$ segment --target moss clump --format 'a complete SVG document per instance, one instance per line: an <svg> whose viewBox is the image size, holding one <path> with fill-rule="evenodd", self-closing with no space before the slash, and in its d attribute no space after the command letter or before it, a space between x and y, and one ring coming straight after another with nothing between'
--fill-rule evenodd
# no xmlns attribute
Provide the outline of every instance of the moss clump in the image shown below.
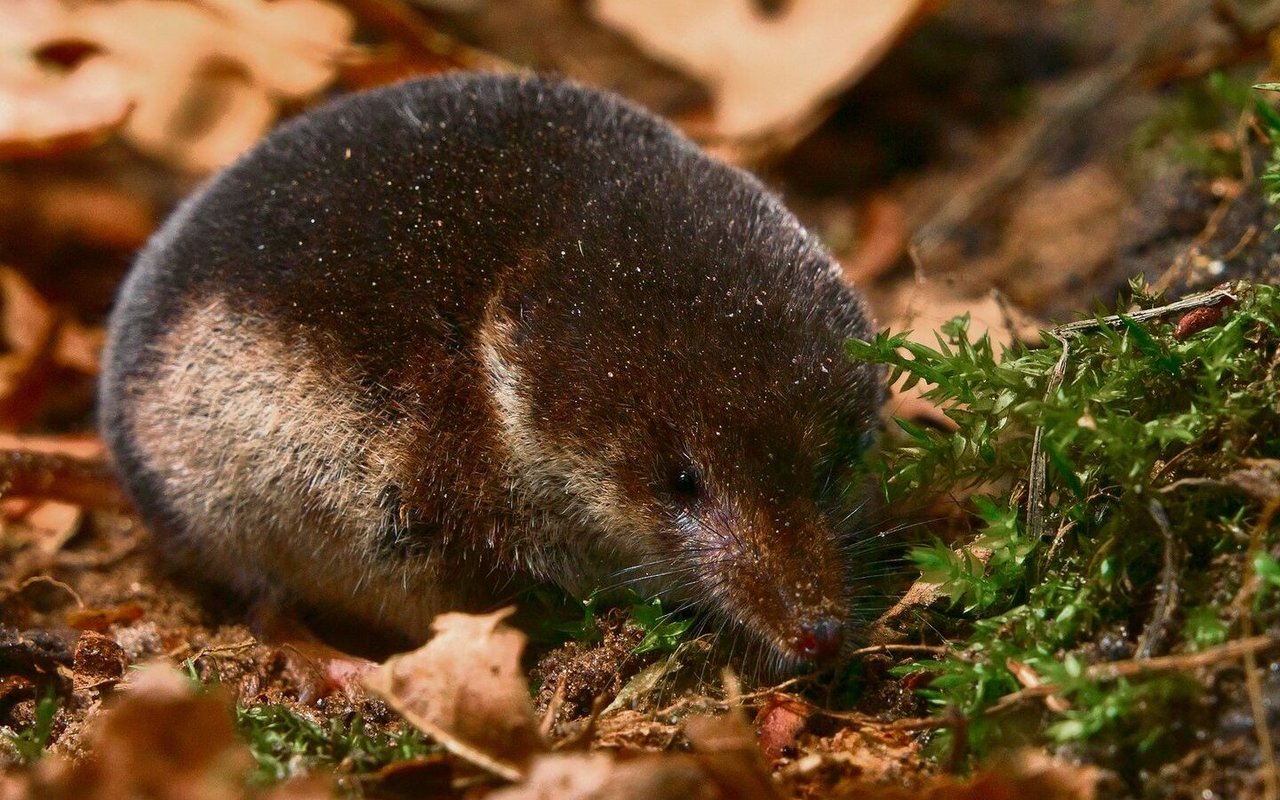
<svg viewBox="0 0 1280 800"><path fill-rule="evenodd" d="M934 705L963 713L973 753L1013 737L1083 742L1132 768L1172 747L1202 685L1184 670L1106 672L1098 665L1212 648L1280 623L1275 604L1255 600L1280 582L1275 558L1280 538L1272 517L1280 443L1280 291L1270 286L1233 286L1234 299L1187 317L1140 311L1159 304L1135 285L1136 312L1046 334L1041 348L1018 345L998 354L987 337L971 337L966 317L947 324L933 349L887 333L849 346L852 357L887 365L896 379L929 385L925 396L945 407L957 430L946 433L898 421L906 436L882 453L878 465L890 503L964 494L973 536L960 549L939 541L911 553L925 580L938 584L952 607L929 621L951 640L950 655L910 666L931 676L924 694ZM1054 686L1049 702L1009 703L1008 698L1038 680ZM1035 712L1016 716L990 712L1007 707Z"/></svg>

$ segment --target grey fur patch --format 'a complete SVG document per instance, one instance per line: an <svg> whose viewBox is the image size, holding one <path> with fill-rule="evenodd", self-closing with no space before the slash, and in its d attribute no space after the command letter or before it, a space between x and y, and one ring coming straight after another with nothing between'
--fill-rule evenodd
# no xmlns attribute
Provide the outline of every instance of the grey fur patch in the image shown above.
<svg viewBox="0 0 1280 800"><path fill-rule="evenodd" d="M166 533L169 547L214 580L254 594L275 593L327 611L375 620L396 629L426 635L431 617L451 604L439 588L440 564L416 550L391 559L385 551L388 528L395 531L402 508L386 502L388 487L398 487L405 479L415 422L404 416L381 420L353 393L358 382L311 354L301 342L263 320L233 313L217 298L189 308L152 346L157 363L152 384L137 394L129 415L132 438L145 467L164 482L163 494L178 524Z"/></svg>

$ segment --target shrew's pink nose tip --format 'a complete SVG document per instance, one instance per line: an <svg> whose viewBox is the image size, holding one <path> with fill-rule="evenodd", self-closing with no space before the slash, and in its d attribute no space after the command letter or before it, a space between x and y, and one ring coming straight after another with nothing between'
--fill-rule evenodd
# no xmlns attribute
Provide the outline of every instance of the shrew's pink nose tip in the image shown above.
<svg viewBox="0 0 1280 800"><path fill-rule="evenodd" d="M800 634L796 643L796 651L802 658L812 661L825 661L833 659L839 654L843 641L843 632L839 623L831 619L824 619L810 623L806 622L800 625Z"/></svg>

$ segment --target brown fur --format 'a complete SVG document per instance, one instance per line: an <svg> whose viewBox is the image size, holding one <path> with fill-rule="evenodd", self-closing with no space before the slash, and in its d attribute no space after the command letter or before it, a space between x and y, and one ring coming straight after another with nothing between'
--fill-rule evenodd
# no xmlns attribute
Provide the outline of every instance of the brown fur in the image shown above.
<svg viewBox="0 0 1280 800"><path fill-rule="evenodd" d="M852 471L875 426L880 375L844 357L843 341L870 333L862 306L820 244L752 177L708 159L669 126L614 98L549 80L464 76L410 83L342 100L288 124L181 207L142 254L114 313L102 390L102 425L119 471L167 550L214 581L368 621L417 638L444 608L481 608L532 582L552 582L579 596L602 586L628 585L698 609L788 666L834 644L833 631L856 632L866 550ZM680 474L695 475L693 493L681 489Z"/></svg>

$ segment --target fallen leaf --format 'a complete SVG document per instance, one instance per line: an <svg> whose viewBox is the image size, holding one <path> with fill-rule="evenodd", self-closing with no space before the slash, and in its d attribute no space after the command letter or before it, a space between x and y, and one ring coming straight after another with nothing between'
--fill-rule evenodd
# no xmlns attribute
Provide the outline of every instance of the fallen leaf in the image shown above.
<svg viewBox="0 0 1280 800"><path fill-rule="evenodd" d="M83 517L83 510L78 506L62 502L51 501L41 503L24 517L24 522L43 533L48 541L57 543L57 549L72 537L78 529Z"/></svg>
<svg viewBox="0 0 1280 800"><path fill-rule="evenodd" d="M0 297L3 301L3 313L0 317L0 326L6 345L12 350L20 354L27 353L36 348L47 335L53 321L54 315L49 305L22 275L10 267L0 266Z"/></svg>
<svg viewBox="0 0 1280 800"><path fill-rule="evenodd" d="M101 329L93 329L70 320L62 319L20 272L0 264L0 333L11 354L0 363L4 365L0 390L0 397L7 397L22 386L19 373L41 358L92 375L98 373L100 352L105 336Z"/></svg>
<svg viewBox="0 0 1280 800"><path fill-rule="evenodd" d="M449 613L438 616L433 623L434 638L418 650L392 658L365 679L365 684L421 731L433 737L454 754L487 771L513 782L522 778L533 755L545 751L520 660L527 638L520 632L502 622L515 611L511 607L483 616Z"/></svg>
<svg viewBox="0 0 1280 800"><path fill-rule="evenodd" d="M4 7L4 24L0 26L0 160L39 157L78 149L96 143L124 124L133 100L127 89L124 74L116 64L101 56L91 56L68 68L43 62L37 56L37 51L48 38L59 33L67 18L66 8L53 0L9 0Z"/></svg>
<svg viewBox="0 0 1280 800"><path fill-rule="evenodd" d="M760 750L756 745L753 732L738 715L731 713L716 717L694 716L686 720L685 731L701 766L719 788L721 797L745 800L780 800L782 794L774 782Z"/></svg>
<svg viewBox="0 0 1280 800"><path fill-rule="evenodd" d="M956 288L939 281L930 280L905 284L883 304L889 310L883 326L891 329L908 331L911 340L936 349L938 345L935 332L956 316L968 315L970 338L988 334L997 353L1015 340L1038 341L1041 325L1000 300L995 292L977 298L962 296ZM943 409L920 396L930 387L922 381L908 391L890 387L890 397L884 408L885 413L924 423L943 430L953 430L956 424L943 413Z"/></svg>
<svg viewBox="0 0 1280 800"><path fill-rule="evenodd" d="M120 510L130 506L97 440L69 436L60 446L54 437L15 437L0 432L0 442L19 444L15 449L0 447L0 494L6 495L0 502L0 511L6 518L30 520L52 532L72 533L77 521L71 517L82 515L84 507ZM41 500L40 504L32 505L28 499ZM72 455L81 452L93 454L84 456ZM63 504L45 507L46 502ZM61 506L75 506L74 511Z"/></svg>
<svg viewBox="0 0 1280 800"><path fill-rule="evenodd" d="M75 243L98 249L132 253L143 244L157 223L150 199L119 185L106 185L101 176L51 170L42 172L38 180L32 180L29 175L20 175L15 171L0 175L0 235L13 238L27 237L26 250L43 250L41 243ZM31 257L15 252L14 256L28 264Z"/></svg>
<svg viewBox="0 0 1280 800"><path fill-rule="evenodd" d="M20 451L63 456L84 460L105 460L106 449L101 439L96 436L73 435L59 436L22 435L6 432L0 432L0 451Z"/></svg>
<svg viewBox="0 0 1280 800"><path fill-rule="evenodd" d="M989 765L971 779L964 780L949 776L936 779L925 791L895 796L918 798L922 800L1020 800L1025 797L1040 800L1094 800L1102 773L1098 768L1087 765L1073 764L1054 758L1040 751L1025 748L1002 760ZM867 798L875 798L876 794L868 794Z"/></svg>
<svg viewBox="0 0 1280 800"><path fill-rule="evenodd" d="M489 796L493 800L728 800L737 796L720 794L709 780L696 759L682 755L649 755L623 762L603 753L541 756L533 764L528 778L524 783L498 791Z"/></svg>
<svg viewBox="0 0 1280 800"><path fill-rule="evenodd" d="M646 666L629 679L610 703L602 712L600 716L608 716L622 710L636 706L643 702L644 698L661 690L681 667L681 661L673 655Z"/></svg>
<svg viewBox="0 0 1280 800"><path fill-rule="evenodd" d="M593 0L591 10L604 24L623 33L656 59L673 65L705 84L714 96L713 136L732 138L759 137L797 123L835 93L857 80L886 52L926 4L921 0L790 0L779 13L767 15L754 0L704 0L693 4L684 0Z"/></svg>
<svg viewBox="0 0 1280 800"><path fill-rule="evenodd" d="M360 782L368 796L421 797L442 797L450 794L454 776L448 755L444 753L435 753L428 756L393 762L382 767L373 774L362 776Z"/></svg>
<svg viewBox="0 0 1280 800"><path fill-rule="evenodd" d="M261 137L273 124L282 102L308 98L330 84L337 75L339 56L349 44L355 22L344 8L322 0L197 0L124 0L75 6L60 35L92 42L123 69L127 89L136 104L124 131L131 142L146 153L193 172L209 172L228 163Z"/></svg>
<svg viewBox="0 0 1280 800"><path fill-rule="evenodd" d="M93 723L85 741L86 755L74 761L53 757L40 761L32 777L31 796L49 800L123 800L140 796L157 800L234 800L243 796L243 776L252 764L252 757L236 733L228 707L213 695L197 695L189 682L170 666L153 663L135 674L125 698Z"/></svg>
<svg viewBox="0 0 1280 800"><path fill-rule="evenodd" d="M74 653L73 670L77 686L82 687L117 681L124 675L128 660L122 648L111 638L93 631L84 631L77 641Z"/></svg>

